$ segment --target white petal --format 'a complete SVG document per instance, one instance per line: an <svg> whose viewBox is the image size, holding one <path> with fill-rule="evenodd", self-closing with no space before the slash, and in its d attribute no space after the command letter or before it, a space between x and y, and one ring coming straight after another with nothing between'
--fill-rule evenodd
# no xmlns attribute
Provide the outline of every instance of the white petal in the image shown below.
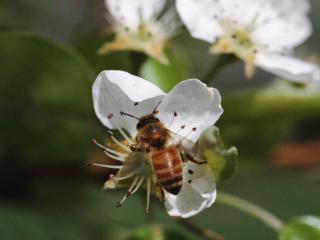
<svg viewBox="0 0 320 240"><path fill-rule="evenodd" d="M115 129L120 127L126 129L133 137L136 132L136 126L137 120L127 116L121 116L120 111L139 117L151 113L164 94L158 87L143 79L122 71L104 71L99 74L92 87L94 106L95 111L97 116L105 126L111 129ZM134 103L141 102L137 105Z"/></svg>
<svg viewBox="0 0 320 240"><path fill-rule="evenodd" d="M279 12L275 12L272 14L276 16L266 16L265 19L261 19L260 23L256 27L252 34L252 38L255 43L265 46L271 51L286 51L294 48L301 44L308 38L309 38L312 32L312 28L311 23L307 16L300 14L282 15L281 16Z"/></svg>
<svg viewBox="0 0 320 240"><path fill-rule="evenodd" d="M319 66L298 59L290 56L284 56L272 54L258 54L256 60L256 65L267 71L268 71L288 80L293 80L308 83L306 82L312 83L310 82L319 83L320 81L320 70Z"/></svg>
<svg viewBox="0 0 320 240"><path fill-rule="evenodd" d="M221 115L223 111L221 104L221 97L217 89L209 88L198 79L190 79L182 82L175 86L163 99L158 109L159 111L158 117L164 124L171 131L194 142L198 139L202 131L208 127L214 125ZM186 126L181 130L182 125ZM174 113L176 113L177 117L174 117ZM196 127L196 131L191 130Z"/></svg>
<svg viewBox="0 0 320 240"><path fill-rule="evenodd" d="M179 194L175 195L165 192L165 206L169 215L172 216L178 216L183 218L187 218L193 216L197 214L203 210L210 207L216 199L216 186L214 178L210 170L207 165L198 165L191 162L187 162L183 168L183 177L184 179L182 188Z"/></svg>
<svg viewBox="0 0 320 240"><path fill-rule="evenodd" d="M231 23L236 26L247 27L249 27L253 25L257 18L258 17L265 13L268 0L226 0L222 1L216 1L218 5L221 5L223 10L221 13L221 15L220 19L227 22Z"/></svg>
<svg viewBox="0 0 320 240"><path fill-rule="evenodd" d="M160 13L165 6L166 0L104 0L113 18L118 22L122 23L123 25L133 29L137 29L141 21L149 22L151 20L157 18Z"/></svg>
<svg viewBox="0 0 320 240"><path fill-rule="evenodd" d="M192 0L176 0L176 7L181 19L186 26L193 37L199 39L212 43L222 34L222 31L219 23L214 17L218 14L219 10L216 6L215 2L210 0L200 0L196 1Z"/></svg>
<svg viewBox="0 0 320 240"><path fill-rule="evenodd" d="M308 0L280 0L282 1L276 0L269 0L273 6L280 10L278 11L282 13L284 12L301 13L306 14L309 12L310 8L310 4Z"/></svg>

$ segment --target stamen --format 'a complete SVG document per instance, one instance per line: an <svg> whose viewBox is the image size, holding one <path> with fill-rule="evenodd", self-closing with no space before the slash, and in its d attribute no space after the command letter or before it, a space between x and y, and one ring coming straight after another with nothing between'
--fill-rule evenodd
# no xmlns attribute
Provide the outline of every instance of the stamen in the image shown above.
<svg viewBox="0 0 320 240"><path fill-rule="evenodd" d="M90 166L94 166L106 168L115 169L120 169L124 167L121 165L109 165L105 164L91 163L91 162L86 165Z"/></svg>
<svg viewBox="0 0 320 240"><path fill-rule="evenodd" d="M95 144L99 147L105 151L106 151L115 155L117 156L115 157L120 157L125 158L129 155L125 154L124 154L120 152L114 150L103 145L98 142L96 141L98 140L93 139L94 144Z"/></svg>
<svg viewBox="0 0 320 240"><path fill-rule="evenodd" d="M186 136L185 134L184 138L188 139L186 138L188 137L198 129L195 127L193 128L192 129Z"/></svg>
<svg viewBox="0 0 320 240"><path fill-rule="evenodd" d="M170 129L171 128L173 124L175 119L178 115L176 111L174 111L172 120L171 121L169 125L168 124L168 129Z"/></svg>
<svg viewBox="0 0 320 240"><path fill-rule="evenodd" d="M181 125L180 128L176 133L176 134L180 134L181 131L185 129L185 125Z"/></svg>
<svg viewBox="0 0 320 240"><path fill-rule="evenodd" d="M177 35L180 31L179 31L182 25L183 25L181 21L179 19L173 6L170 9L163 14L159 20L164 27L165 25L165 29L162 30L164 31L166 31L162 34L168 37L172 37Z"/></svg>
<svg viewBox="0 0 320 240"><path fill-rule="evenodd" d="M120 156L116 156L111 154L106 151L103 152L109 157L115 160L119 160L118 161L124 162L125 158Z"/></svg>
<svg viewBox="0 0 320 240"><path fill-rule="evenodd" d="M130 153L132 152L130 148L119 141L112 135L110 135L110 138L120 147L127 152Z"/></svg>
<svg viewBox="0 0 320 240"><path fill-rule="evenodd" d="M138 190L142 184L145 179L146 178L142 177L141 178L136 187L132 190L131 195L135 193L137 190L138 192Z"/></svg>
<svg viewBox="0 0 320 240"><path fill-rule="evenodd" d="M109 148L105 148L105 151L119 157L125 158L128 157L128 154L118 152L118 151L113 150Z"/></svg>
<svg viewBox="0 0 320 240"><path fill-rule="evenodd" d="M137 174L137 172L138 172L142 169L140 168L136 169L135 171L133 171L127 175L126 175L122 177L112 177L113 179L118 180L124 180L129 178Z"/></svg>
<svg viewBox="0 0 320 240"><path fill-rule="evenodd" d="M132 189L133 189L137 182L139 178L139 176L137 176L133 181L127 192L121 200L117 205L118 208L121 207L124 202L131 194Z"/></svg>
<svg viewBox="0 0 320 240"><path fill-rule="evenodd" d="M149 213L150 197L151 189L151 181L149 177L147 180L147 198L146 209L146 213Z"/></svg>
<svg viewBox="0 0 320 240"><path fill-rule="evenodd" d="M129 144L134 144L134 143L131 139L122 129L123 128L118 128L118 130L122 136L126 141L128 141Z"/></svg>

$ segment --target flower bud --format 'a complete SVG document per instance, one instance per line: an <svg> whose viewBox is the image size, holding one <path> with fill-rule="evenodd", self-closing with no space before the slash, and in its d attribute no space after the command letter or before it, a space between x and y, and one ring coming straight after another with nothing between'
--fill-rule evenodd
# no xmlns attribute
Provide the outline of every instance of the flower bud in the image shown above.
<svg viewBox="0 0 320 240"><path fill-rule="evenodd" d="M197 145L197 154L198 158L207 161L214 176L217 182L224 181L232 177L235 172L237 168L238 162L238 150L234 147L226 148L223 143L220 137L219 129L215 126L211 126L204 131L200 137L199 141Z"/></svg>

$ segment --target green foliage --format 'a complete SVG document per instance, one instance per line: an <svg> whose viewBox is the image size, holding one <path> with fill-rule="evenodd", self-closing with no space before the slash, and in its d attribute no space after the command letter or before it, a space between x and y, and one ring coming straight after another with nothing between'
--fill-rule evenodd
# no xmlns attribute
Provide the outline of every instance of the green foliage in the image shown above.
<svg viewBox="0 0 320 240"><path fill-rule="evenodd" d="M198 150L197 155L199 158L207 161L217 181L223 181L228 179L233 176L237 168L238 162L238 152L235 147L227 148L224 145L220 137L219 128L212 126L205 130L200 137L198 145Z"/></svg>
<svg viewBox="0 0 320 240"><path fill-rule="evenodd" d="M279 240L319 240L320 238L320 219L319 217L311 216L303 216L294 219L287 224L280 232L279 235Z"/></svg>
<svg viewBox="0 0 320 240"><path fill-rule="evenodd" d="M299 86L276 79L274 83L267 87L253 91L232 93L224 98L223 105L225 111L222 117L223 122L235 122L233 121L241 122L270 121L274 119L285 121L289 121L305 119L312 117L320 116L320 93L318 88L314 85L306 86Z"/></svg>
<svg viewBox="0 0 320 240"><path fill-rule="evenodd" d="M148 225L142 226L134 230L130 237L129 237L125 240L172 240L170 239L179 240L187 240L190 238L182 232L174 228L165 227L161 225L157 224L150 224Z"/></svg>
<svg viewBox="0 0 320 240"><path fill-rule="evenodd" d="M129 55L131 54L127 51L116 52L105 55L99 55L98 50L105 42L113 40L111 36L103 38L96 36L84 39L76 43L76 47L82 54L90 63L94 68L97 73L98 73L104 70L121 70L131 72L131 65Z"/></svg>
<svg viewBox="0 0 320 240"><path fill-rule="evenodd" d="M151 224L149 225L140 227L134 231L130 237L129 236L128 240L165 240L163 230L161 226L157 224Z"/></svg>
<svg viewBox="0 0 320 240"><path fill-rule="evenodd" d="M27 0L29 1L21 0L17 0L13 1L9 0L0 0L0 25L4 25L9 27L12 29L26 29L34 31L38 31L45 30L45 28L49 28L49 23L48 19L53 16L52 13L52 8L54 5L53 3L51 7L46 6L51 2L47 1Z"/></svg>
<svg viewBox="0 0 320 240"><path fill-rule="evenodd" d="M57 45L46 40L27 33L17 32L2 32L0 36L0 110L6 118L1 118L0 130L1 134L0 139L6 151L14 147L16 155L21 155L25 159L47 165L51 158L52 163L59 164L59 160L74 159L83 158L83 154L88 150L88 144L94 131L94 127L90 121L93 116L91 102L91 87L94 77L92 69L78 53L71 49Z"/></svg>
<svg viewBox="0 0 320 240"><path fill-rule="evenodd" d="M184 80L188 78L190 71L190 67L182 51L178 49L172 49L167 55L170 61L168 65L164 65L153 59L149 58L143 65L141 69L141 74L140 72L141 77L150 81L160 87L163 91L167 92L171 90L177 83Z"/></svg>

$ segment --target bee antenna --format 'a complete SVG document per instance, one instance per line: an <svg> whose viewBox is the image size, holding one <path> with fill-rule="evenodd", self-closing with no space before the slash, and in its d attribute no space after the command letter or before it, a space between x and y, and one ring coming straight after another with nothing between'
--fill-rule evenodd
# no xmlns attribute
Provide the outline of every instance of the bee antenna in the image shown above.
<svg viewBox="0 0 320 240"><path fill-rule="evenodd" d="M158 113L157 109L161 103L163 101L161 100L160 100L155 107L152 112L152 114L157 114Z"/></svg>
<svg viewBox="0 0 320 240"><path fill-rule="evenodd" d="M125 115L133 118L138 120L140 119L130 114L120 111L120 114L121 116Z"/></svg>

